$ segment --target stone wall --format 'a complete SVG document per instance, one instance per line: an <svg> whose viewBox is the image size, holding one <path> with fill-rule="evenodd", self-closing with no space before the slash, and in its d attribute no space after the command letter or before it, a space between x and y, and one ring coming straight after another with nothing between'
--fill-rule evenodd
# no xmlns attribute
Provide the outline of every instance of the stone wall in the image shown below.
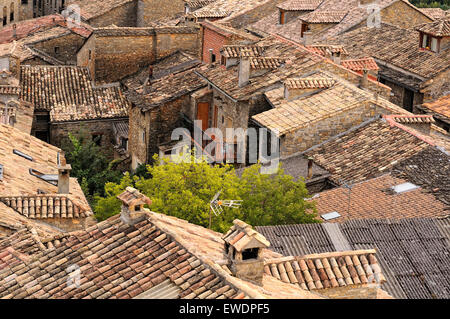
<svg viewBox="0 0 450 319"><path fill-rule="evenodd" d="M67 122L55 123L51 123L50 128L50 144L60 147L68 143L68 133L76 134L85 131L93 137L95 135L101 135L100 147L106 156L113 158L114 134L112 128L112 123L115 121L122 121L127 119L121 118L119 119L98 120L88 121Z"/></svg>
<svg viewBox="0 0 450 319"><path fill-rule="evenodd" d="M349 129L369 119L381 114L391 114L387 110L367 102L348 110L344 111L337 114L331 115L313 123L309 123L305 126L293 132L288 133L280 139L280 155L283 157L304 151L311 147L327 140L332 137Z"/></svg>
<svg viewBox="0 0 450 319"><path fill-rule="evenodd" d="M32 0L28 0L28 4L20 4L19 9L19 19L22 20L32 19L34 17L33 14L33 2Z"/></svg>
<svg viewBox="0 0 450 319"><path fill-rule="evenodd" d="M136 26L143 27L151 25L155 20L166 19L169 17L174 17L178 14L184 13L184 0L139 0L137 7L137 17Z"/></svg>
<svg viewBox="0 0 450 319"><path fill-rule="evenodd" d="M83 230L95 224L96 223L95 218L91 216L92 217L82 218L51 218L43 219L42 221L50 225L51 225L55 226L64 231L69 232L80 230Z"/></svg>
<svg viewBox="0 0 450 319"><path fill-rule="evenodd" d="M450 91L450 80L449 82L450 74L450 70L448 69L442 72L435 77L430 81L424 83L424 88L420 90L424 94L423 101L419 101L413 105L415 105L433 101L449 93Z"/></svg>
<svg viewBox="0 0 450 319"><path fill-rule="evenodd" d="M402 1L397 1L390 6L382 10L381 11L381 19L382 23L392 24L399 27L407 29L418 25L424 23L431 22L433 21L418 10L413 8L407 4Z"/></svg>
<svg viewBox="0 0 450 319"><path fill-rule="evenodd" d="M141 32L134 32L134 29L127 30L127 36L120 32L116 32L112 31L110 35L104 35L100 36L94 33L77 54L77 65L88 67L95 81L102 82L115 82L129 75L136 73L141 68L154 62L158 59L170 54L178 50L183 50L198 53L199 47L199 35L198 28L188 27L174 27L170 28L150 28ZM92 58L89 61L89 51Z"/></svg>
<svg viewBox="0 0 450 319"><path fill-rule="evenodd" d="M92 27L104 27L114 25L121 27L135 27L137 19L137 5L136 1L132 1L121 6L117 7L98 17L93 18L87 21Z"/></svg>
<svg viewBox="0 0 450 319"><path fill-rule="evenodd" d="M68 35L55 38L40 42L34 44L33 47L39 50L44 52L66 64L76 65L77 61L76 57L78 50L82 47L85 42L85 38L73 33L66 34Z"/></svg>
<svg viewBox="0 0 450 319"><path fill-rule="evenodd" d="M0 0L0 29L5 25L11 24L12 23L16 23L21 20L20 16L20 12L21 0ZM13 20L9 19L11 18L11 12L14 12L14 18Z"/></svg>
<svg viewBox="0 0 450 319"><path fill-rule="evenodd" d="M273 13L277 8L276 6L281 3L285 2L285 0L268 0L263 4L242 12L240 15L236 15L231 19L225 19L225 21L230 23L235 28L239 29L244 28L250 25L255 23L268 15Z"/></svg>
<svg viewBox="0 0 450 319"><path fill-rule="evenodd" d="M347 286L334 288L322 289L315 291L324 296L328 297L332 299L377 299L378 291L378 285L351 285Z"/></svg>

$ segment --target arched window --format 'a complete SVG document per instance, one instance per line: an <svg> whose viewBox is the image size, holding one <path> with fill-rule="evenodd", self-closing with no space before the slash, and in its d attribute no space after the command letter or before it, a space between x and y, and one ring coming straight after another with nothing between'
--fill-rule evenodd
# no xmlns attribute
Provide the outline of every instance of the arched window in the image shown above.
<svg viewBox="0 0 450 319"><path fill-rule="evenodd" d="M8 14L7 11L7 6L4 6L3 9L3 25L4 27L7 23Z"/></svg>
<svg viewBox="0 0 450 319"><path fill-rule="evenodd" d="M14 15L14 3L13 1L10 5L10 22L14 21L15 16Z"/></svg>

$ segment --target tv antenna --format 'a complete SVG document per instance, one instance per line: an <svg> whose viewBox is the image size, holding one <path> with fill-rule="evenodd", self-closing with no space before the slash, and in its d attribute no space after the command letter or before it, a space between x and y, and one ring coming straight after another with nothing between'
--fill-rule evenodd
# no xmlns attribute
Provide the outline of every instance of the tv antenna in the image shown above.
<svg viewBox="0 0 450 319"><path fill-rule="evenodd" d="M220 200L219 197L222 191L218 191L213 198L210 203L209 220L209 229L211 229L212 225L212 212L217 216L218 216L223 213L223 207L238 208L239 208L242 202L242 200Z"/></svg>

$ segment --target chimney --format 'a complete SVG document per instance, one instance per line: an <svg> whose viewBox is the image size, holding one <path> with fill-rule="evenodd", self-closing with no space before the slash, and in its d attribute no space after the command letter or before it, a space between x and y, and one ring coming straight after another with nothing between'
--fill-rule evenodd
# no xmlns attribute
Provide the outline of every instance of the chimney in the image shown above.
<svg viewBox="0 0 450 319"><path fill-rule="evenodd" d="M14 23L12 27L13 29L13 39L17 39L17 25Z"/></svg>
<svg viewBox="0 0 450 319"><path fill-rule="evenodd" d="M313 175L313 159L312 157L308 157L308 168L307 179L311 179Z"/></svg>
<svg viewBox="0 0 450 319"><path fill-rule="evenodd" d="M363 70L363 75L360 81L360 88L365 89L363 88L367 88L368 84L368 71L365 67Z"/></svg>
<svg viewBox="0 0 450 319"><path fill-rule="evenodd" d="M263 249L269 247L270 244L263 235L253 230L251 226L240 220L237 219L233 221L233 225L231 228L222 238L225 242L225 251L227 255L228 266L231 272L235 277L261 285L264 271Z"/></svg>
<svg viewBox="0 0 450 319"><path fill-rule="evenodd" d="M70 176L71 166L70 164L66 164L63 160L64 164L58 165L58 194L69 194L70 186L69 188L70 180Z"/></svg>
<svg viewBox="0 0 450 319"><path fill-rule="evenodd" d="M332 58L333 62L339 65L341 64L341 53L340 51L336 51L332 53Z"/></svg>
<svg viewBox="0 0 450 319"><path fill-rule="evenodd" d="M312 32L310 31L306 31L304 32L303 33L303 37L304 45L307 46L311 45L312 41Z"/></svg>
<svg viewBox="0 0 450 319"><path fill-rule="evenodd" d="M144 205L146 204L151 205L151 200L147 197L134 188L128 186L125 191L118 195L117 198L122 201L121 211L121 215L120 217L123 223L130 225L133 225L145 219L145 212Z"/></svg>
<svg viewBox="0 0 450 319"><path fill-rule="evenodd" d="M248 84L250 76L250 61L248 57L241 57L240 59L238 75L239 79L238 78L239 83L239 87L242 87Z"/></svg>

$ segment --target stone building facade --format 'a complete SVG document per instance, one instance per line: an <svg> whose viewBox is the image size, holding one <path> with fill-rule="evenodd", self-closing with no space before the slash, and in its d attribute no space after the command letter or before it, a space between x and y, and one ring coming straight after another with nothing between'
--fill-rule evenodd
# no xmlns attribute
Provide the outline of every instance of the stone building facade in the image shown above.
<svg viewBox="0 0 450 319"><path fill-rule="evenodd" d="M198 28L194 27L163 27L159 28L99 28L94 30L93 34L79 51L77 56L78 66L88 67L95 81L102 82L114 82L137 72L143 67L155 62L159 59L181 49L187 51L198 52L199 44L199 35Z"/></svg>

